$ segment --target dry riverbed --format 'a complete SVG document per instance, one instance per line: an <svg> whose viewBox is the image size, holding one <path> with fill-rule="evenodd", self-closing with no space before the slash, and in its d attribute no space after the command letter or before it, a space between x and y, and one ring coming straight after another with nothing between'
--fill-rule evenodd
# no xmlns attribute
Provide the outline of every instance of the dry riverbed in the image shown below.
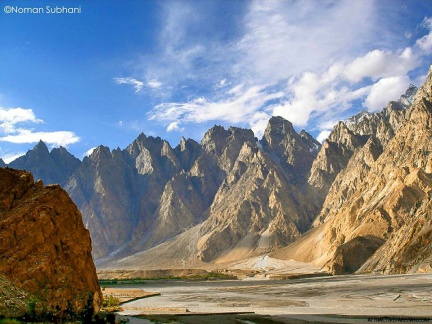
<svg viewBox="0 0 432 324"><path fill-rule="evenodd" d="M252 313L263 316L269 315L268 323L308 323L312 322L323 323L366 323L371 317L394 320L406 320L406 316L419 320L432 319L432 274L414 274L416 275L346 276L322 277L285 280L252 280L201 282L171 281L150 282L142 286L132 286L117 289L140 289L160 293L160 295L128 302L122 305L123 315L158 314L159 321L168 315L179 315L174 319L181 323L200 323L199 316L207 316L205 321L210 323L211 316L219 323L236 323L234 320L237 316L237 323L259 323L263 322L249 314L239 315L231 313ZM211 315L222 313L226 314L222 316ZM261 317L262 321L267 317Z"/></svg>

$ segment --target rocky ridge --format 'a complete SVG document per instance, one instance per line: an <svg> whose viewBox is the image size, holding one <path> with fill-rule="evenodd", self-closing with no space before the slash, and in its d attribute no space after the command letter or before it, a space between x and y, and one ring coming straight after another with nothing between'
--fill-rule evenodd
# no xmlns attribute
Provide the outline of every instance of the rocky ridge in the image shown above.
<svg viewBox="0 0 432 324"><path fill-rule="evenodd" d="M101 145L75 169L64 186L82 212L94 242L94 256L99 267L130 268L145 265L182 267L197 264L221 264L269 252L275 257L314 263L334 273L427 271L429 257L423 245L428 239L428 230L429 162L429 114L431 81L430 76L419 91L412 85L398 101L391 102L379 113L362 112L346 121L338 123L322 146L305 131L297 133L290 122L280 117L271 118L262 139L258 141L251 130L215 126L208 131L200 143L182 138L179 145L173 148L164 140L142 134L124 150L111 150ZM413 252L410 257L397 254L404 249ZM412 239L409 243L403 237L407 235Z"/></svg>
<svg viewBox="0 0 432 324"><path fill-rule="evenodd" d="M294 245L278 252L279 257L285 258L289 256L314 262L336 274L357 272L400 273L422 271L430 271L431 252L429 248L431 242L430 227L430 218L427 214L432 186L431 167L430 163L432 95L432 74L430 72L425 84L416 92L411 109L401 110L399 104L390 103L383 112L370 118L361 118L353 128L368 137L366 144L356 149L346 167L337 175L328 192L321 211L314 224L316 228L302 238ZM311 252L301 255L293 250L306 246L313 248ZM375 123L367 125L365 121Z"/></svg>
<svg viewBox="0 0 432 324"><path fill-rule="evenodd" d="M43 179L44 182L50 184L59 184L64 185L66 181L77 168L81 164L80 160L75 157L71 154L63 147L55 148L50 151L44 142L39 141L37 145L25 155L18 158L10 163L8 166L12 168L24 170L30 170L36 179Z"/></svg>

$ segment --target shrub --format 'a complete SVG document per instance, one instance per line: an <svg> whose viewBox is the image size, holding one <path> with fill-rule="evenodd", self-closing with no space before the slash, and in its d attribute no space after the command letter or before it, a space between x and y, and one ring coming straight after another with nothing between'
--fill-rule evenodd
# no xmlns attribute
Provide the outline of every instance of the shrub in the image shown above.
<svg viewBox="0 0 432 324"><path fill-rule="evenodd" d="M108 297L104 299L103 303L103 307L115 307L119 306L120 302L119 298L115 297L111 295L108 296Z"/></svg>

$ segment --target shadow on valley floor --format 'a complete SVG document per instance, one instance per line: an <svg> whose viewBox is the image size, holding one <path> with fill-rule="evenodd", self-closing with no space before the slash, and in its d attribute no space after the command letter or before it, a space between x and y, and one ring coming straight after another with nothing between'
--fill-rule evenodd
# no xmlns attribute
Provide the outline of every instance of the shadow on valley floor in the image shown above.
<svg viewBox="0 0 432 324"><path fill-rule="evenodd" d="M400 316L396 317L386 316L373 316L369 317L365 316L320 315L318 314L309 315L301 314L279 315L275 316L250 314L216 314L188 315L183 314L179 315L152 315L129 318L129 324L162 323L195 324L201 323L212 324L229 324L233 323L256 324L292 324L315 323L360 323L383 322L404 323L409 322L413 323L418 322L432 322L432 318L422 317L410 317Z"/></svg>

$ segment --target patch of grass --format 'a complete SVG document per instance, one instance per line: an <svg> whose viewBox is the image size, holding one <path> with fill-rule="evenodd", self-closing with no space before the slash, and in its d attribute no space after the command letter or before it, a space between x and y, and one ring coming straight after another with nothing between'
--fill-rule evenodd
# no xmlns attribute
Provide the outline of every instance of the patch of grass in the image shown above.
<svg viewBox="0 0 432 324"><path fill-rule="evenodd" d="M239 279L235 276L220 273L210 272L209 273L200 275L180 276L168 276L145 278L138 277L134 278L129 278L107 279L100 279L99 282L102 287L107 286L129 284L144 284L149 281L176 280L194 280L198 281L203 280L201 281L214 280L234 280Z"/></svg>
<svg viewBox="0 0 432 324"><path fill-rule="evenodd" d="M0 324L17 324L21 323L21 322L15 319L0 319Z"/></svg>

